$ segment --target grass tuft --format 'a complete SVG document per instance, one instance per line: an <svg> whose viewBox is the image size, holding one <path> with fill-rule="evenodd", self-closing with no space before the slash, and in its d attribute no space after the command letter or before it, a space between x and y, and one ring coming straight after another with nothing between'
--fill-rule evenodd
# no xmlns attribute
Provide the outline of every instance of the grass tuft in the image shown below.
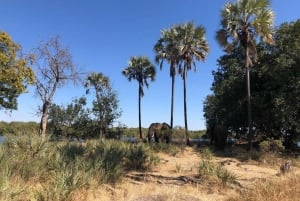
<svg viewBox="0 0 300 201"><path fill-rule="evenodd" d="M227 169L220 165L214 163L207 160L202 160L200 163L198 173L201 178L201 176L208 177L216 178L224 185L225 185L229 183L233 183L237 180L237 176L229 172Z"/></svg>

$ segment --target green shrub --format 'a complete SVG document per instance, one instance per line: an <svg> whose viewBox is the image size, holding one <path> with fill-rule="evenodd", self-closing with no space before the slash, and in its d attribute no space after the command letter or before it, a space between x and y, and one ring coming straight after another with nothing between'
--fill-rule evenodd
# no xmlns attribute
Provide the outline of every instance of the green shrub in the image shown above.
<svg viewBox="0 0 300 201"><path fill-rule="evenodd" d="M201 155L204 159L211 160L213 156L213 154L210 148L206 147L202 149L201 150Z"/></svg>
<svg viewBox="0 0 300 201"><path fill-rule="evenodd" d="M126 168L136 170L143 170L147 169L147 163L149 159L149 147L143 144L139 143L140 144L132 144L129 148L128 152L126 156Z"/></svg>
<svg viewBox="0 0 300 201"><path fill-rule="evenodd" d="M284 147L282 141L283 140L266 139L268 140L262 141L259 145L259 147L262 152L269 152L278 153L284 151Z"/></svg>
<svg viewBox="0 0 300 201"><path fill-rule="evenodd" d="M0 147L0 200L37 200L41 201L60 200L68 200L73 192L81 188L91 187L97 185L105 183L115 183L120 181L126 169L148 169L150 166L159 162L159 158L154 155L147 144L131 144L113 140L93 140L82 143L77 142L59 141L52 141L34 134L29 135L13 136L7 136L5 142ZM27 187L28 184L39 184L40 187L33 190ZM16 199L11 197L16 195Z"/></svg>
<svg viewBox="0 0 300 201"><path fill-rule="evenodd" d="M227 169L222 166L206 160L202 160L199 166L199 170L198 172L199 176L209 176L214 177L220 180L222 184L226 185L226 184L235 182L237 178L234 174L230 173Z"/></svg>

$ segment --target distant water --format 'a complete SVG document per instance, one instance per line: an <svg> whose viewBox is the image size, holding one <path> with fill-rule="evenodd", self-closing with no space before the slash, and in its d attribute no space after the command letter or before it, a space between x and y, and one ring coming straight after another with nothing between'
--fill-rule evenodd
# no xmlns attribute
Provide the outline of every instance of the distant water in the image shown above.
<svg viewBox="0 0 300 201"><path fill-rule="evenodd" d="M4 140L4 137L0 135L0 144L2 144Z"/></svg>

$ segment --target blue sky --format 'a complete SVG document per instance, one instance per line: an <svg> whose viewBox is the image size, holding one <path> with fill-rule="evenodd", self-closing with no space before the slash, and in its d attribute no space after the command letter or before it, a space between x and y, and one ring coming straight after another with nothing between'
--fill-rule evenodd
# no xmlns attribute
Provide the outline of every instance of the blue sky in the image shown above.
<svg viewBox="0 0 300 201"><path fill-rule="evenodd" d="M129 82L120 72L126 67L131 56L147 56L154 63L154 56L153 47L161 35L160 30L169 28L173 25L192 21L197 25L203 25L206 29L206 38L210 47L210 52L205 63L197 63L197 72L192 71L188 72L187 93L188 124L190 130L205 129L205 120L203 116L203 102L206 96L211 93L212 76L211 72L217 68L216 61L223 54L215 39L215 32L219 29L220 17L220 11L228 0L91 0L0 0L0 30L8 33L14 41L22 46L25 53L31 51L41 41L45 41L54 36L60 35L63 46L68 47L73 57L74 63L84 72L102 72L112 80L113 88L117 91L123 113L119 121L129 127L138 127L138 109L137 105L138 87L135 81ZM145 94L142 100L142 127L148 127L151 122L170 122L170 109L171 81L169 75L169 66L165 64L160 72L158 65L156 81L150 84L149 88L144 90ZM40 121L40 116L36 115L36 109L41 103L38 97L34 96L34 90L31 86L28 93L21 95L18 100L18 110L11 113L0 111L0 121ZM275 13L275 25L296 20L299 16L300 0L272 0L271 7ZM184 126L183 103L183 84L180 76L176 77L175 94L174 125ZM84 87L68 85L64 88L58 90L54 98L55 104L69 104L73 98L80 97L85 94ZM88 96L89 101L93 98Z"/></svg>

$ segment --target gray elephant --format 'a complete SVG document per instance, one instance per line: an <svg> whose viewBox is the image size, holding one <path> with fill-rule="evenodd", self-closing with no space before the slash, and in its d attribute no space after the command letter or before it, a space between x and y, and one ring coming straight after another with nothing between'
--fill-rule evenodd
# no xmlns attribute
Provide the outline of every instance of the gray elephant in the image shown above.
<svg viewBox="0 0 300 201"><path fill-rule="evenodd" d="M154 140L157 144L158 143L161 141L168 143L170 143L171 139L172 130L168 123L162 122L164 123L153 123L149 126L148 133L148 142L150 142Z"/></svg>
<svg viewBox="0 0 300 201"><path fill-rule="evenodd" d="M213 143L217 149L219 149L223 150L225 147L227 143L227 129L224 125L220 124L215 124L209 129L208 133L210 136L210 142L211 146Z"/></svg>

